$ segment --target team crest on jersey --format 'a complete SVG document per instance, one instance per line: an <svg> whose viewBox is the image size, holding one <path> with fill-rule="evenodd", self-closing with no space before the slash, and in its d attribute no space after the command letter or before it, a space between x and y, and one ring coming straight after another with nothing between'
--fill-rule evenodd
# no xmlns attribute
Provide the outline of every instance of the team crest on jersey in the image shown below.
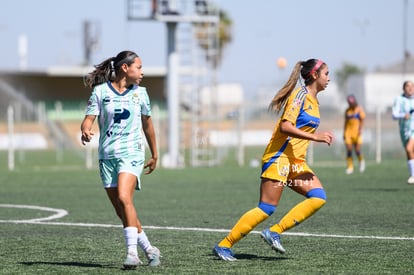
<svg viewBox="0 0 414 275"><path fill-rule="evenodd" d="M293 102L293 103L295 107L299 107L300 106L302 102L301 99L297 98L295 98Z"/></svg>
<svg viewBox="0 0 414 275"><path fill-rule="evenodd" d="M140 104L140 98L138 92L137 92L133 94L132 97L132 102L135 104Z"/></svg>

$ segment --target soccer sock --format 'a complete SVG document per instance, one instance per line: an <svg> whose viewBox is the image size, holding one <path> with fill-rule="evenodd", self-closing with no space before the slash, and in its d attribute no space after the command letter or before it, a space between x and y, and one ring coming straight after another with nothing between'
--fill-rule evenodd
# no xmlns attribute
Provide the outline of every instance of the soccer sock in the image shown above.
<svg viewBox="0 0 414 275"><path fill-rule="evenodd" d="M308 192L307 196L308 198L298 204L294 207L281 219L279 223L272 226L269 230L276 232L280 234L289 229L299 224L311 216L325 204L326 200L325 193L322 188L315 188Z"/></svg>
<svg viewBox="0 0 414 275"><path fill-rule="evenodd" d="M353 169L353 160L352 155L351 157L347 157L347 168L349 168Z"/></svg>
<svg viewBox="0 0 414 275"><path fill-rule="evenodd" d="M218 245L218 246L230 248L244 237L255 227L260 223L267 219L270 216L258 207L255 207L244 214L235 225L230 232Z"/></svg>
<svg viewBox="0 0 414 275"><path fill-rule="evenodd" d="M136 227L125 227L123 231L124 231L124 236L127 248L128 253L131 254L137 255L137 246L138 232Z"/></svg>
<svg viewBox="0 0 414 275"><path fill-rule="evenodd" d="M410 175L410 176L414 176L414 159L410 159L412 160L408 160L408 167Z"/></svg>
<svg viewBox="0 0 414 275"><path fill-rule="evenodd" d="M140 232L142 233L138 233L138 237L137 240L138 244L143 251L145 252L152 248L152 247L147 236L143 230Z"/></svg>
<svg viewBox="0 0 414 275"><path fill-rule="evenodd" d="M360 152L356 152L359 162L363 161L364 159L363 154Z"/></svg>

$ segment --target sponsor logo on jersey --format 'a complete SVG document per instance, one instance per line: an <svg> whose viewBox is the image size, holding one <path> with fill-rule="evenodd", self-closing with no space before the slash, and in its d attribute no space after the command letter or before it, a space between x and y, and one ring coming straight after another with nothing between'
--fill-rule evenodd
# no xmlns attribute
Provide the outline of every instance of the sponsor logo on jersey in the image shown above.
<svg viewBox="0 0 414 275"><path fill-rule="evenodd" d="M130 115L130 113L127 109L123 108L121 109L115 109L114 122L116 124L120 123L122 119L123 120L128 119Z"/></svg>

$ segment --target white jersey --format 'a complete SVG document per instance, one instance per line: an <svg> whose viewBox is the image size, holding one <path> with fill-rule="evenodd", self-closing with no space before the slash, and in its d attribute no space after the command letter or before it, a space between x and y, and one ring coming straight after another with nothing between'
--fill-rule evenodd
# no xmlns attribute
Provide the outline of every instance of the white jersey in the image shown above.
<svg viewBox="0 0 414 275"><path fill-rule="evenodd" d="M401 138L404 144L407 142L410 137L414 137L414 97L410 98L403 95L400 95L395 99L392 110L392 115L394 119L399 121L400 132ZM407 119L404 118L407 113L411 116Z"/></svg>
<svg viewBox="0 0 414 275"><path fill-rule="evenodd" d="M150 101L145 87L133 86L121 94L114 88L110 82L107 82L102 84L95 86L90 97L86 111L86 115L94 115L98 116L98 123L100 132L99 145L99 159L106 159L121 158L135 155L144 151L144 143L142 129L141 115L151 116L151 110Z"/></svg>

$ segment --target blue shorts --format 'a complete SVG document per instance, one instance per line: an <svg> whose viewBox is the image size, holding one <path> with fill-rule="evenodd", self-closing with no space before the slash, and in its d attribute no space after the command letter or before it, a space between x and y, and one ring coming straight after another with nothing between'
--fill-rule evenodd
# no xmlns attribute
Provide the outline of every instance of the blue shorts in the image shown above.
<svg viewBox="0 0 414 275"><path fill-rule="evenodd" d="M141 155L131 156L126 158L108 159L103 159L99 160L99 164L100 174L102 182L104 188L112 188L118 186L118 177L119 173L124 172L132 174L137 177L136 191L141 189L140 178L143 170L144 164L144 154Z"/></svg>

